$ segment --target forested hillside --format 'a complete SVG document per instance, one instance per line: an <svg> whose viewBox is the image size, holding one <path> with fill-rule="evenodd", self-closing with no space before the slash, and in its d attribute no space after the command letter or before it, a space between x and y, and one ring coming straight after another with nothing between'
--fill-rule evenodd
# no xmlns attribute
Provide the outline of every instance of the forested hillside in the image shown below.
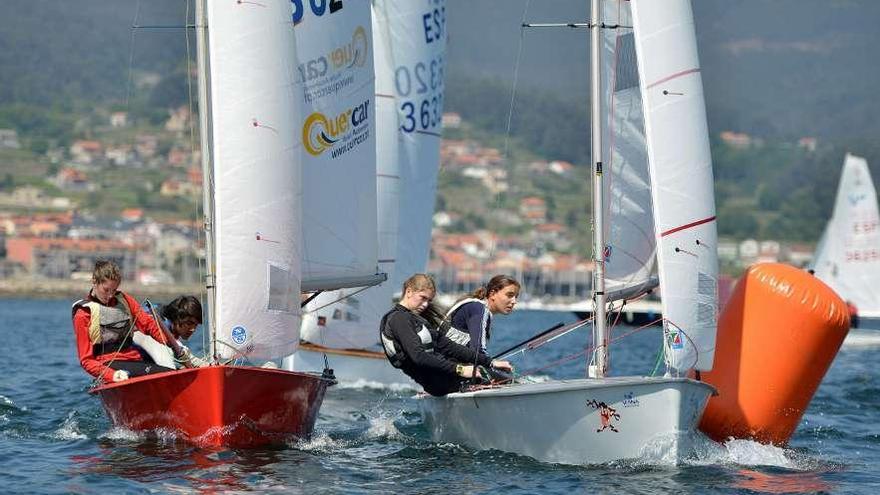
<svg viewBox="0 0 880 495"><path fill-rule="evenodd" d="M880 82L875 47L880 46L880 3L872 0L694 0L694 9L713 147L720 228L725 235L814 241L829 213L845 151L866 156L877 180L880 175L880 98L874 97ZM5 15L0 18L0 128L15 128L28 148L38 153L89 135L94 127L95 108L127 110L135 123L157 124L168 116L167 109L188 101L187 56L194 58L193 34L183 27L193 15L184 0L95 0L64 2L53 0L5 0ZM510 111L510 136L519 148L549 159L561 159L583 166L589 154L587 83L588 33L584 30L521 30L521 20L538 22L582 20L587 17L587 2L571 0L447 0L448 34L446 110L458 112L477 130L502 142L507 136ZM726 130L750 134L753 146L738 150L720 143L718 135ZM812 153L796 146L799 137L817 137L818 146Z"/></svg>

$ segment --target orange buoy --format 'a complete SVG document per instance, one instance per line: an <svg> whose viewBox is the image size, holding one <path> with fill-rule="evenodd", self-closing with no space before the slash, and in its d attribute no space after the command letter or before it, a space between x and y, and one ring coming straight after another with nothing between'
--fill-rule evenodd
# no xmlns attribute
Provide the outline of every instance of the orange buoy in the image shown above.
<svg viewBox="0 0 880 495"><path fill-rule="evenodd" d="M806 271L778 263L752 265L738 283L720 315L713 370L702 373L702 379L717 388L718 395L710 399L699 428L716 441L723 441L731 437L749 439L781 445L788 441L840 347L849 329L849 314L846 303L829 287Z"/></svg>

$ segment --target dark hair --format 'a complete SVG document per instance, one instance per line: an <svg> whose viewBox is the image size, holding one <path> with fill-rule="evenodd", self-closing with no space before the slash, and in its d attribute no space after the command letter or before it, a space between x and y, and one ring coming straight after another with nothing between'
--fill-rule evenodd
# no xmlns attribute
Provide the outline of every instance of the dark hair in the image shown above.
<svg viewBox="0 0 880 495"><path fill-rule="evenodd" d="M500 274L491 278L487 284L478 288L472 293L468 297L479 299L485 299L491 294L500 290L501 290L510 285L514 285L518 289L521 287L519 282L511 276Z"/></svg>
<svg viewBox="0 0 880 495"><path fill-rule="evenodd" d="M198 324L202 324L202 306L198 298L190 295L185 296L179 296L161 308L161 316L173 322L189 318L195 320Z"/></svg>

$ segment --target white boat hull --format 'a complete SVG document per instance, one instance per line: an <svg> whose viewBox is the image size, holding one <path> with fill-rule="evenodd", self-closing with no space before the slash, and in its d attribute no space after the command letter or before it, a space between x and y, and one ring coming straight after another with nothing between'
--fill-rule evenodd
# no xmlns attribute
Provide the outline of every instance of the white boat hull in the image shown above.
<svg viewBox="0 0 880 495"><path fill-rule="evenodd" d="M391 365L382 353L368 353L373 355L366 357L367 352L360 351L353 353L349 351L329 349L325 351L314 351L300 347L292 358L292 368L285 363L285 368L295 371L315 371L319 372L324 369L324 357L326 353L330 368L334 369L334 375L341 385L371 387L404 388L416 390L422 389L405 374Z"/></svg>
<svg viewBox="0 0 880 495"><path fill-rule="evenodd" d="M454 394L443 397L420 396L422 417L434 441L454 443L477 449L495 449L525 455L546 462L581 465L603 463L617 460L643 458L664 463L676 462L688 454L695 430L709 398L716 391L710 385L690 379L676 378L621 377L617 378L568 380L516 385Z"/></svg>

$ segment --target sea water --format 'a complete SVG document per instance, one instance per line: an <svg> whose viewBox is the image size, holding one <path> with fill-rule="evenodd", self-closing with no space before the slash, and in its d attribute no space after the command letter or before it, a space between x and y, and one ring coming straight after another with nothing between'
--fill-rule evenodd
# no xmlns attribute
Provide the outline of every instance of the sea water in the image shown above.
<svg viewBox="0 0 880 495"><path fill-rule="evenodd" d="M843 346L788 446L780 447L736 439L720 445L702 438L692 456L679 465L644 459L593 466L554 465L499 451L477 451L452 444L432 443L409 390L342 385L329 390L311 439L271 448L237 450L196 448L181 441L171 432L139 433L111 426L97 398L86 393L91 380L78 365L70 319L70 300L0 300L0 340L3 346L0 380L0 493L237 493L254 492L305 493L468 493L543 494L596 493L877 493L880 488L880 386L879 347L870 345ZM532 370L534 378L584 375L584 347L590 345L588 331L571 334L531 354L513 358L520 371ZM660 340L657 326L641 330L618 325L611 356L616 373L650 374L655 371ZM573 314L523 311L496 320L491 350L500 350L558 322L573 321Z"/></svg>

